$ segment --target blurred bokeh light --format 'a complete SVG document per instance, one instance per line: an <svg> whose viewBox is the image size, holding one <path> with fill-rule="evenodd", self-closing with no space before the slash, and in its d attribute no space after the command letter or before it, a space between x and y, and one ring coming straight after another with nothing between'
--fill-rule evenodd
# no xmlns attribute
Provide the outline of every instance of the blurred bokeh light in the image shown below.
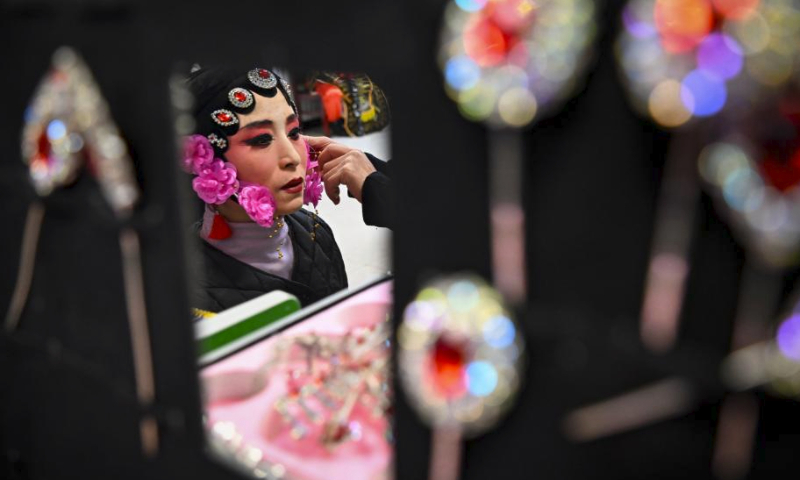
<svg viewBox="0 0 800 480"><path fill-rule="evenodd" d="M461 114L472 121L484 121L495 127L524 127L547 113L570 93L578 75L585 65L590 45L595 36L594 3L590 0L497 0L485 1L460 0L449 3L446 11L438 59L445 76L445 87L448 94L457 103Z"/></svg>
<svg viewBox="0 0 800 480"><path fill-rule="evenodd" d="M729 108L747 108L791 81L800 79L797 73L800 56L800 0L632 0L622 11L621 31L617 44L617 57L629 96L635 108L662 126L672 128L688 124L692 118L713 116ZM675 80L683 85L679 95L675 95ZM689 111L689 116L680 114L685 110Z"/></svg>

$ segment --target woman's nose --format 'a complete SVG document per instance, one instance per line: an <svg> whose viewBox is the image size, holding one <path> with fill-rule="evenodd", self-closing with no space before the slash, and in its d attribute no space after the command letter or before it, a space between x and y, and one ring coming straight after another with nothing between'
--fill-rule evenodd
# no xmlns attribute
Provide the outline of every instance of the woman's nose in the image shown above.
<svg viewBox="0 0 800 480"><path fill-rule="evenodd" d="M281 143L280 158L279 162L281 168L289 168L297 166L301 161L300 156L288 138L285 138Z"/></svg>

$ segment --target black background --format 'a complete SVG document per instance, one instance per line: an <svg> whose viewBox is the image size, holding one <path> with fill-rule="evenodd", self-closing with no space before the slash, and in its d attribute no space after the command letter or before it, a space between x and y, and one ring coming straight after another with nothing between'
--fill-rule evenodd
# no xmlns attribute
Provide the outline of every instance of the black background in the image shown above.
<svg viewBox="0 0 800 480"><path fill-rule="evenodd" d="M26 207L34 200L18 150L23 112L56 46L74 45L90 66L131 149L145 197L130 224L140 233L155 362L162 449L156 461L140 461L116 224L88 177L49 198L30 301L17 336L0 335L0 475L14 478L227 478L232 475L204 456L191 327L185 294L194 254L184 246L191 218L179 210L189 197L176 166L168 83L172 73L195 62L278 65L297 70L325 69L366 72L385 90L392 108L392 147L400 196L394 237L397 313L422 281L437 272L471 270L489 276L486 129L462 119L442 89L442 77L433 59L445 1L438 0L353 2L42 0L0 2L0 67L3 96L0 135L0 307L4 312L13 287ZM679 349L670 357L649 357L639 349L635 334L661 176L671 137L630 112L618 79L612 51L622 1L598 4L600 30L586 80L559 114L522 133L526 163L524 181L530 302L520 320L528 340L528 376L517 407L495 430L466 444L464 479L709 478L718 407L724 392L717 386L716 369L728 346L744 253L705 195L699 203ZM590 444L574 446L562 437L559 423L569 409L679 371L704 384L708 394L695 411L680 418ZM751 478L770 478L795 472L800 462L793 453L800 445L797 405L758 392L762 412ZM398 479L426 478L430 435L397 392L396 414ZM792 270L782 277L786 299L796 276Z"/></svg>

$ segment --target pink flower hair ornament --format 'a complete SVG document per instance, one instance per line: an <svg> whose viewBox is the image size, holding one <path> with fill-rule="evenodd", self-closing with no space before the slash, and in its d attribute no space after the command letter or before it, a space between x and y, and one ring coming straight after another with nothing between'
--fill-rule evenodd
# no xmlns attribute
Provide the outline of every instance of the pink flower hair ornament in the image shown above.
<svg viewBox="0 0 800 480"><path fill-rule="evenodd" d="M238 198L239 203L248 215L252 219L259 225L263 227L269 227L273 226L276 209L276 203L274 197L268 188L260 185L248 184L241 188Z"/></svg>
<svg viewBox="0 0 800 480"><path fill-rule="evenodd" d="M192 181L193 189L205 203L218 205L224 203L239 190L239 185L236 168L233 164L214 157L214 150L208 138L202 135L195 134L186 138L184 142L184 155L182 165L184 170L197 176Z"/></svg>
<svg viewBox="0 0 800 480"><path fill-rule="evenodd" d="M196 134L186 137L184 144L184 149L183 166L184 170L190 173L198 174L200 168L209 164L214 160L214 151L212 145L205 136Z"/></svg>
<svg viewBox="0 0 800 480"><path fill-rule="evenodd" d="M222 204L238 191L239 187L239 183L237 179L237 173L234 165L219 159L214 159L210 164L202 166L195 171L196 176L193 180L192 184L194 190L203 201L209 204Z"/></svg>

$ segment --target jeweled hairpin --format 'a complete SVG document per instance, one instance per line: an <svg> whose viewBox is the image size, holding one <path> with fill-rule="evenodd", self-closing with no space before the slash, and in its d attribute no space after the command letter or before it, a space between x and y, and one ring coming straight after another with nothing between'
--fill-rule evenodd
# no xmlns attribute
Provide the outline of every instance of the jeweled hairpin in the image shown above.
<svg viewBox="0 0 800 480"><path fill-rule="evenodd" d="M261 68L256 68L248 72L247 76L251 83L263 89L270 89L274 88L277 84L277 80L275 76L268 70Z"/></svg>
<svg viewBox="0 0 800 480"><path fill-rule="evenodd" d="M523 140L515 129L524 128L556 110L574 90L590 55L596 30L595 3L589 0L574 0L569 2L520 0L468 1L448 1L444 14L438 50L438 60L443 73L446 93L457 104L459 112L467 119L488 124L490 217L494 282L511 305L515 307L525 302L527 286L525 251L525 217L522 205Z"/></svg>
<svg viewBox="0 0 800 480"><path fill-rule="evenodd" d="M295 368L286 372L287 394L276 400L273 407L290 429L290 437L296 440L303 440L313 428L313 424L322 425L321 435L317 440L328 449L332 449L347 441L360 439L361 425L352 418L355 408L366 408L373 418L381 418L387 414L391 400L387 367L389 331L387 325L383 324L360 328L341 336L327 336L310 333L290 338L282 345L287 353L284 361L302 362L306 368Z"/></svg>
<svg viewBox="0 0 800 480"><path fill-rule="evenodd" d="M782 283L774 268L797 260L798 214L797 178L793 159L798 150L797 98L786 98L786 91L796 91L797 63L785 61L799 53L800 28L795 25L782 29L780 19L798 15L797 2L770 1L734 3L699 0L670 1L630 0L622 12L622 27L617 44L618 62L631 105L663 128L679 128L665 165L656 210L656 220L641 315L641 339L646 346L659 353L670 349L677 343L686 283L690 272L690 253L702 178L736 233L742 233L747 250L730 344L734 351L724 364L741 366L740 371L726 373L736 382L748 383L759 377L756 363L781 358L766 339L766 321L772 316ZM674 378L576 410L567 422L574 438L587 440L641 426L659 418L683 415L687 405L692 406L696 395L685 380ZM740 478L747 475L759 411L757 400L750 393L739 393L722 401L715 440L712 470L719 477ZM763 108L775 100L779 105L778 111ZM726 465L734 454L737 466ZM631 414L630 405L644 415Z"/></svg>
<svg viewBox="0 0 800 480"><path fill-rule="evenodd" d="M656 219L641 316L641 337L646 346L655 351L664 351L674 347L677 337L686 281L690 271L689 253L700 187L694 162L704 145L711 128L724 124L736 117L747 116L756 106L772 99L777 91L798 76L797 62L786 60L800 54L800 28L796 25L778 29L779 18L796 17L800 11L796 2L771 1L732 3L701 0L685 0L678 2L643 0L629 0L621 15L621 27L617 42L617 57L625 88L632 107L662 127L681 129L681 133L675 136L664 169L656 210ZM723 195L738 197L759 181L755 170L732 168L728 171L737 175L720 175L730 179ZM739 163L746 156L738 146L728 148L721 144L714 157L724 157L722 150L728 150L731 164ZM784 256L789 238L781 238L767 256ZM784 236L785 231L777 234L767 233L767 243ZM748 127L744 130L748 136L761 129ZM734 211L736 224L746 215ZM787 168L779 160L777 171ZM693 21L685 21L690 10ZM776 204L767 197L765 204ZM707 121L715 117L714 125Z"/></svg>
<svg viewBox="0 0 800 480"><path fill-rule="evenodd" d="M128 220L140 194L127 148L109 114L108 106L85 63L72 48L63 47L54 52L51 70L41 82L27 111L22 138L22 157L29 166L30 178L39 197L44 198L55 189L69 185L78 175L85 163L89 165L88 171L95 177L106 200L118 219ZM149 409L155 397L155 390L149 332L146 315L138 234L130 227L125 225L120 234L124 281L132 348L137 397L143 409ZM41 201L30 205L25 227L17 281L5 322L6 331L13 332L17 328L27 300L34 271L36 250L45 207ZM140 419L141 448L146 456L156 455L158 448L158 426L153 414L147 414Z"/></svg>
<svg viewBox="0 0 800 480"><path fill-rule="evenodd" d="M207 137L210 143L215 146L220 150L224 151L227 147L227 141L225 138L221 137L214 133L210 133Z"/></svg>
<svg viewBox="0 0 800 480"><path fill-rule="evenodd" d="M229 91L228 98L232 105L238 108L242 108L243 109L248 108L253 105L254 101L252 93L244 88L236 87Z"/></svg>
<svg viewBox="0 0 800 480"><path fill-rule="evenodd" d="M211 117L214 122L221 126L226 127L238 124L239 122L237 117L234 113L229 110L225 109L217 109L211 113Z"/></svg>
<svg viewBox="0 0 800 480"><path fill-rule="evenodd" d="M510 312L505 308L498 292L479 278L471 275L456 275L437 279L425 285L405 310L397 335L399 347L398 357L401 382L414 409L435 428L430 478L457 478L461 436L474 436L493 426L512 404L520 383L520 369L524 346ZM457 455L444 455L444 450ZM441 461L449 462L442 467Z"/></svg>

